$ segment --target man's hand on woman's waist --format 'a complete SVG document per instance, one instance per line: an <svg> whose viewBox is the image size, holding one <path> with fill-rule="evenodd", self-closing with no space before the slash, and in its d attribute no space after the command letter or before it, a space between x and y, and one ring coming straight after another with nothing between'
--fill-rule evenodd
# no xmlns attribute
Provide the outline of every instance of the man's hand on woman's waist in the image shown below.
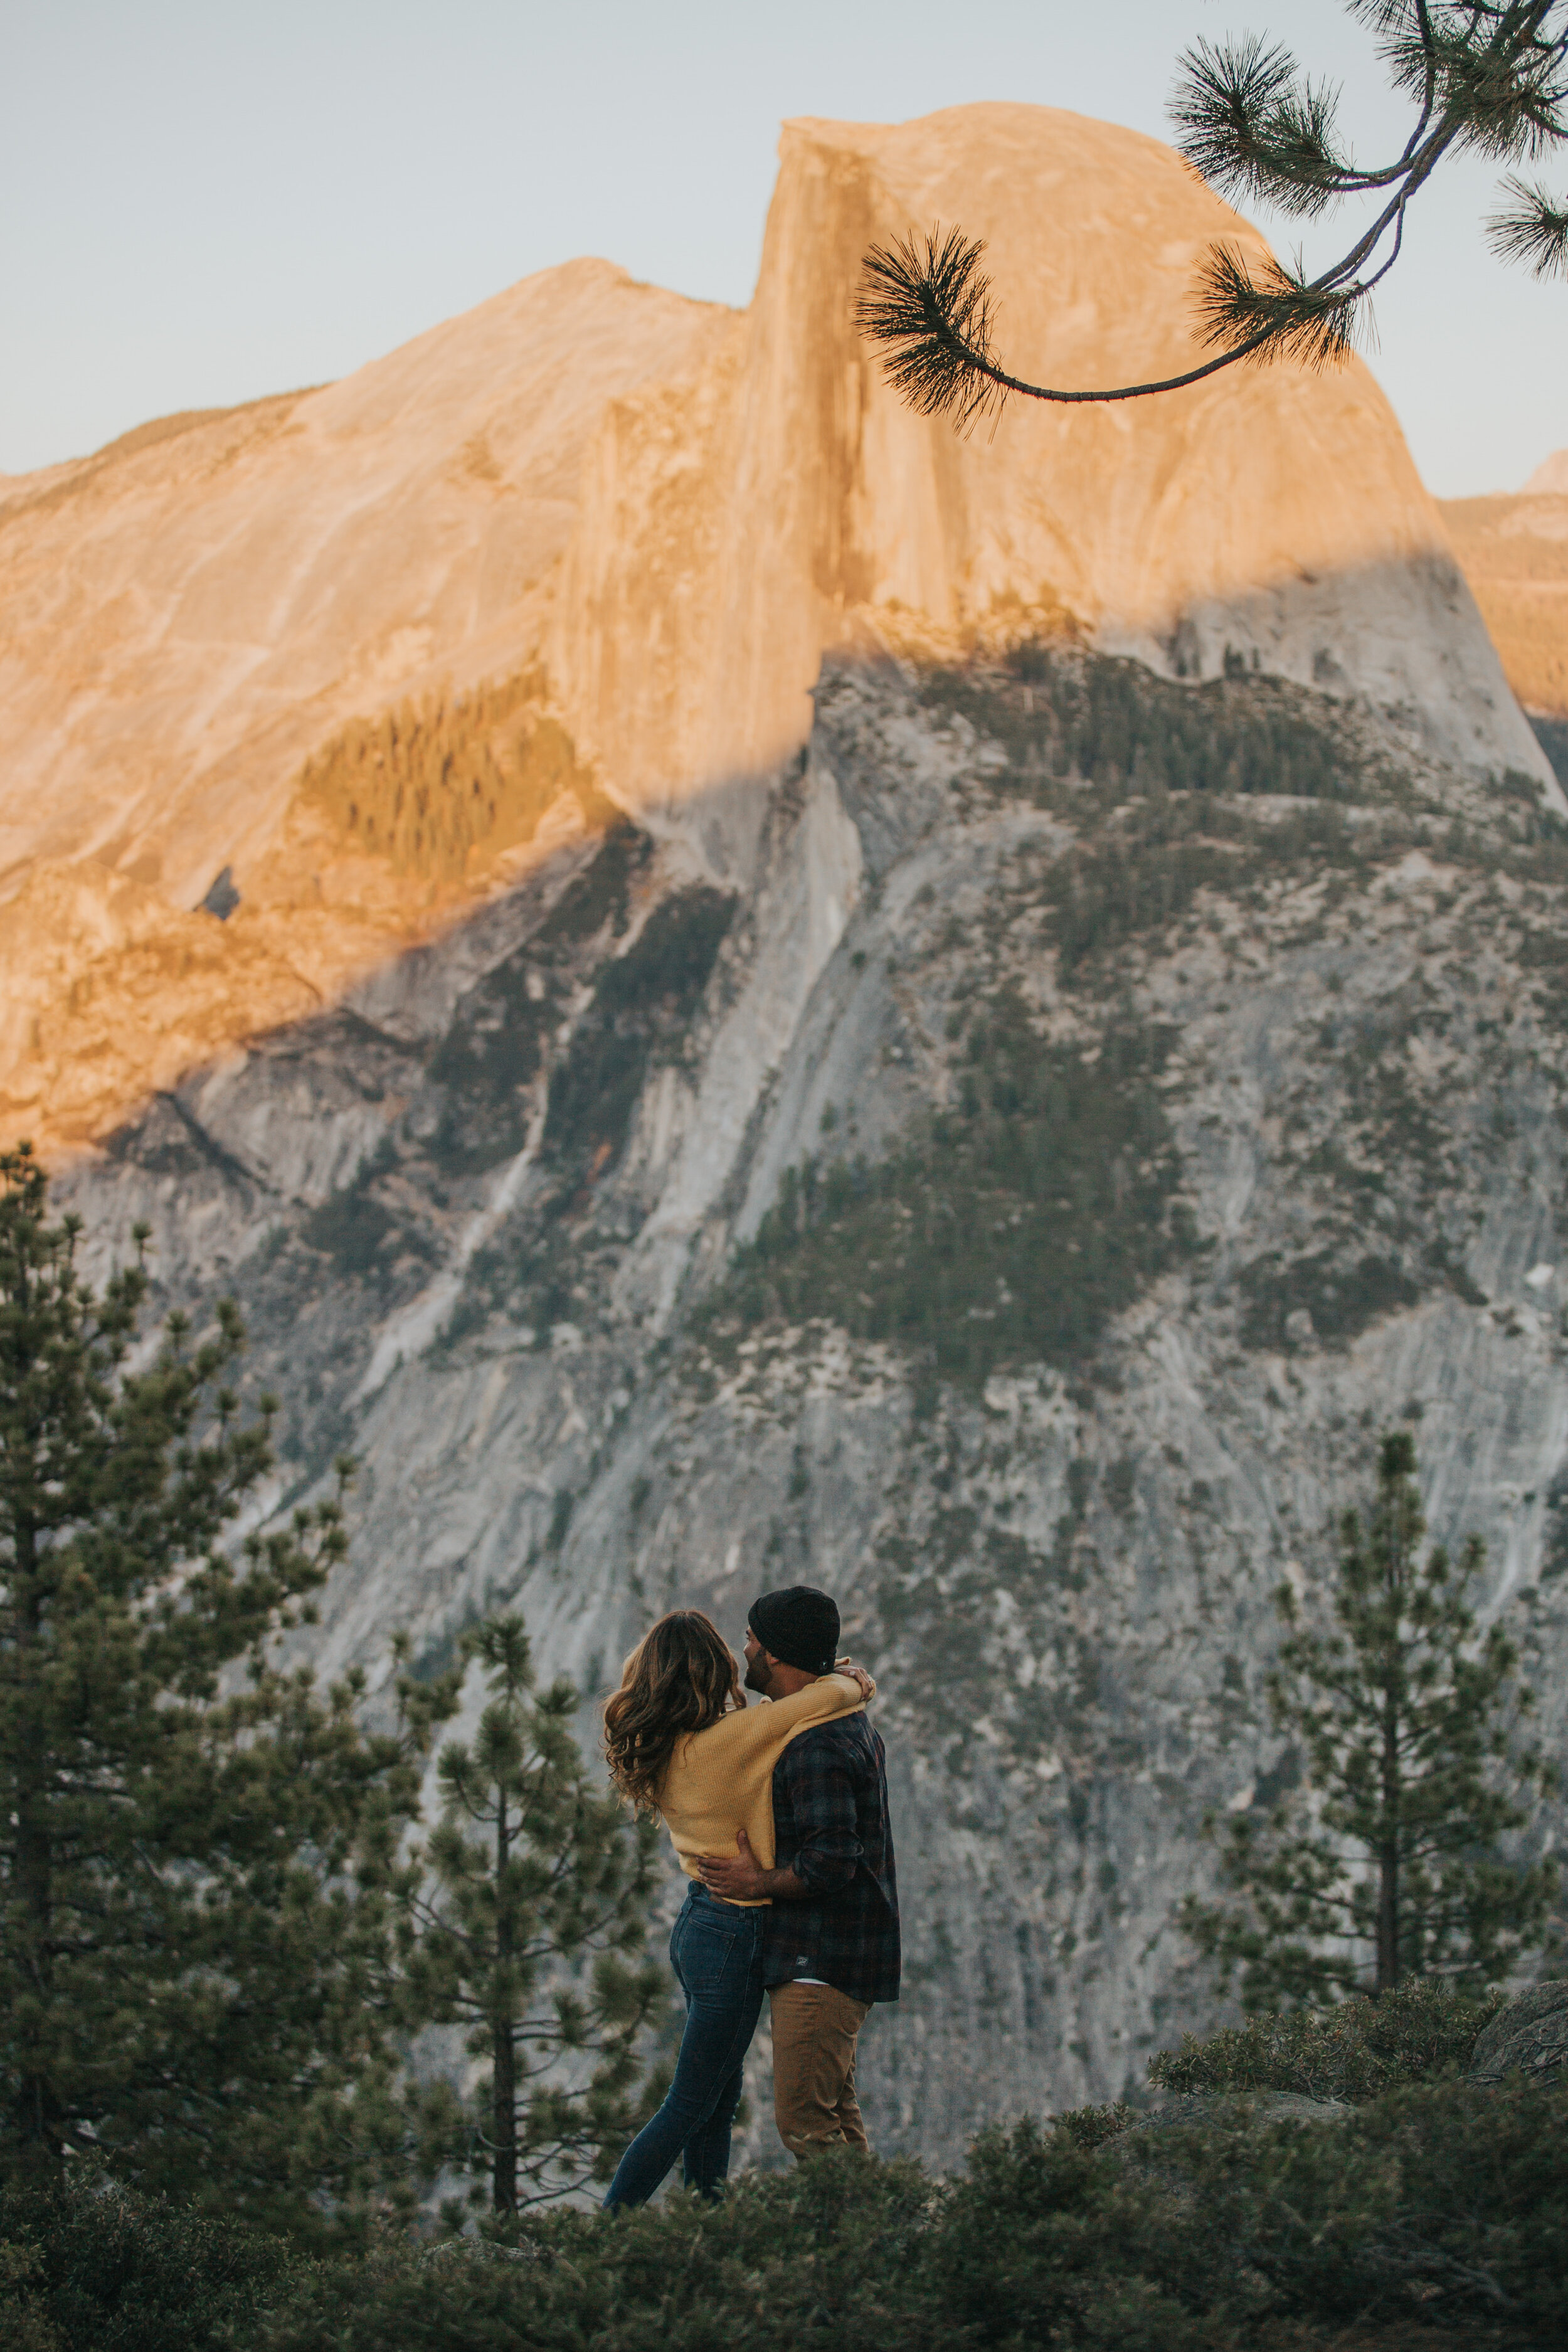
<svg viewBox="0 0 1568 2352"><path fill-rule="evenodd" d="M742 1903L771 1899L802 1899L810 1892L792 1868L763 1870L752 1852L744 1828L738 1831L738 1857L700 1856L696 1865L708 1890L721 1899Z"/></svg>

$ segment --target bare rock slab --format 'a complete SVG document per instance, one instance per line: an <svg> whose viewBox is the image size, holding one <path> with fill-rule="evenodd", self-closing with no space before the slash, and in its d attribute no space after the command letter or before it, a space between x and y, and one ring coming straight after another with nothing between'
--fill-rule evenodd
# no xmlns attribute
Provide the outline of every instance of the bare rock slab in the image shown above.
<svg viewBox="0 0 1568 2352"><path fill-rule="evenodd" d="M1502 2009L1478 2038L1468 2068L1470 2079L1482 2084L1497 2084L1516 2072L1531 2083L1543 2084L1568 2076L1568 1979L1554 1979L1535 1986Z"/></svg>

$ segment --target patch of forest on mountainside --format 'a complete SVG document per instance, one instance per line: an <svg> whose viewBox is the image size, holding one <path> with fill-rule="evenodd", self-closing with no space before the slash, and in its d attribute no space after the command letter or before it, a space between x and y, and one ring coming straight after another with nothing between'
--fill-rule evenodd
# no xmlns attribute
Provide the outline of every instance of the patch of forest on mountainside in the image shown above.
<svg viewBox="0 0 1568 2352"><path fill-rule="evenodd" d="M1157 1031L1110 1023L1089 1044L1053 1045L1037 1037L1022 998L1010 990L975 1011L962 1037L956 1098L892 1157L873 1165L859 1158L787 1168L778 1200L736 1262L729 1298L742 1325L830 1315L858 1338L914 1346L942 1377L974 1384L1010 1361L1072 1362L1091 1350L1107 1320L1167 1265L1197 1247L1190 1219L1174 1197L1180 1169L1155 1081L1170 1041Z"/></svg>
<svg viewBox="0 0 1568 2352"><path fill-rule="evenodd" d="M616 818L565 730L545 707L544 677L536 669L463 693L437 695L401 703L374 719L353 719L307 761L300 777L300 799L323 814L352 846L388 863L395 874L445 884L475 878L509 850L530 841L545 813L567 792L576 795L591 825L602 828Z"/></svg>

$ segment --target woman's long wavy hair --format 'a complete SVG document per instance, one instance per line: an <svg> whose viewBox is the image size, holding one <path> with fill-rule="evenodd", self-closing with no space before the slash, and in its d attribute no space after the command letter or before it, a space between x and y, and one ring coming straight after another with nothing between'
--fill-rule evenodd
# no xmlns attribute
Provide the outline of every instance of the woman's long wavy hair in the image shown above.
<svg viewBox="0 0 1568 2352"><path fill-rule="evenodd" d="M715 1723L732 1706L744 1707L746 1700L733 1655L711 1621L700 1611L677 1611L658 1621L626 1661L620 1687L605 1703L605 1748L611 1780L638 1811L654 1811L676 1742Z"/></svg>

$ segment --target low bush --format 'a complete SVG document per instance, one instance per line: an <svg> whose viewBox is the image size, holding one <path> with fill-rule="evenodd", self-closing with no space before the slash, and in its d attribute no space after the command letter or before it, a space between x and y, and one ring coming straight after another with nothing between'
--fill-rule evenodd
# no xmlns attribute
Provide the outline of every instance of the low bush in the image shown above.
<svg viewBox="0 0 1568 2352"><path fill-rule="evenodd" d="M535 2211L475 2239L421 2248L384 2243L368 2263L317 2271L291 2311L275 2319L259 2342L270 2352L817 2352L852 2345L860 2352L921 2345L921 2253L942 2196L917 2167L827 2157L787 2176L749 2176L713 2209L679 2193L658 2207L619 2214Z"/></svg>
<svg viewBox="0 0 1568 2352"><path fill-rule="evenodd" d="M1331 2344L1405 2352L1449 2341L1472 2352L1561 2344L1568 2335L1568 2087L1487 2089L1440 2073L1442 2033L1458 2034L1454 2012L1411 2020L1388 2063L1425 2069L1327 2122L1269 2118L1234 2100L1205 2119L1143 2130L1114 2108L983 2132L958 2175L934 2181L914 2165L825 2154L787 2175L746 2176L713 2208L678 2193L643 2212L535 2211L475 2237L425 2243L390 2231L332 2260L310 2260L157 2203L88 2191L0 2198L0 2352L1326 2352Z"/></svg>
<svg viewBox="0 0 1568 2352"><path fill-rule="evenodd" d="M1232 2094L1289 2092L1326 2099L1365 2100L1394 2086L1463 2068L1479 2032L1504 2002L1500 1993L1479 2001L1461 1998L1434 1982L1410 1979L1375 2000L1347 2001L1325 2011L1303 2010L1257 2016L1201 2043L1189 2033L1177 2051L1159 2053L1150 2063L1150 2080L1167 2092Z"/></svg>
<svg viewBox="0 0 1568 2352"><path fill-rule="evenodd" d="M1211 2310L1227 2309L1254 2331L1292 2319L1324 2330L1395 2328L1414 2319L1452 2331L1463 2344L1560 2345L1568 2338L1568 2094L1511 2084L1500 2091L1449 2079L1403 2084L1331 2123L1263 2122L1246 2131L1199 2128L1159 2134L1161 2174L1191 2183L1210 2243Z"/></svg>
<svg viewBox="0 0 1568 2352"><path fill-rule="evenodd" d="M1205 2227L1191 2203L1113 2154L1119 2136L1097 2147L1084 2147L1075 2131L1026 2123L983 2133L972 2147L965 2173L949 2186L923 2247L918 2274L919 2330L906 2340L927 2352L948 2352L948 2347L1118 2347L1122 2352L1215 2352L1236 2342L1227 2285L1205 2251Z"/></svg>
<svg viewBox="0 0 1568 2352"><path fill-rule="evenodd" d="M1568 2095L1512 2086L1501 2094L1447 2079L1402 2084L1332 2123L1229 2120L1095 2139L1097 2133L1025 2122L980 2135L961 2174L939 2184L910 2165L825 2155L788 2176L748 2177L714 2210L679 2197L638 2215L532 2214L487 2242L385 2250L372 2263L313 2273L292 2309L259 2330L260 2352L826 2352L850 2343L862 2352L1271 2352L1342 2342L1407 2344L1411 2323L1447 2332L1468 2347L1560 2344L1568 2317Z"/></svg>
<svg viewBox="0 0 1568 2352"><path fill-rule="evenodd" d="M302 2261L286 2243L159 2200L137 2197L89 2179L70 2180L58 2188L0 2184L0 2352L208 2352L208 2347L252 2342L262 2311L305 2273Z"/></svg>
<svg viewBox="0 0 1568 2352"><path fill-rule="evenodd" d="M66 2352L65 2339L49 2319L42 2296L43 2258L36 2246L0 2242L0 2352Z"/></svg>

